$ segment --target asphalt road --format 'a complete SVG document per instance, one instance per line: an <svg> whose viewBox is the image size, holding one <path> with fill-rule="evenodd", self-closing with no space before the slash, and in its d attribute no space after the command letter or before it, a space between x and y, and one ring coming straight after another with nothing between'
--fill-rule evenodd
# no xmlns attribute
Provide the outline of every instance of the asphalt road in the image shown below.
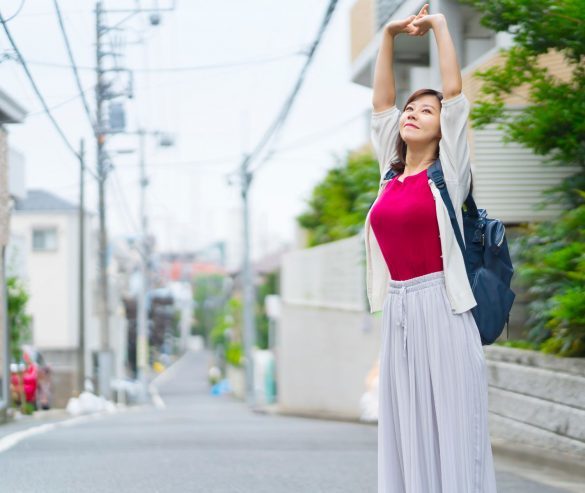
<svg viewBox="0 0 585 493"><path fill-rule="evenodd" d="M265 493L376 493L376 427L372 425L254 413L244 404L228 396L211 397L206 381L207 357L206 352L189 352L156 381L165 407L145 406L96 419L88 418L26 437L12 447L5 444L15 430L26 428L23 424L5 425L0 437L0 472L0 493L106 492L155 493L178 492L233 493L242 492ZM496 456L498 493L556 493L580 490L555 487L530 479L536 471L501 460ZM555 480L548 478L546 482L555 485Z"/></svg>

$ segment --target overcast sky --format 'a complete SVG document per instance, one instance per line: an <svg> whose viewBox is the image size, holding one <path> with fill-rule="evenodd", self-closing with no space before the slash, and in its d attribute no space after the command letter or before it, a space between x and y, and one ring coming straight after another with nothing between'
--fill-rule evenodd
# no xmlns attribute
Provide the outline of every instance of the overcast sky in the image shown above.
<svg viewBox="0 0 585 493"><path fill-rule="evenodd" d="M310 45L317 32L329 0L178 0L174 12L163 12L160 26L150 27L147 14L141 14L122 24L129 29L107 38L122 55L117 61L119 66L134 69L135 99L125 102L129 131L142 127L172 133L177 141L172 149L159 148L151 137L147 147L147 165L151 183L147 193L151 230L156 235L159 250L194 250L221 239L234 240L240 227L241 203L238 188L228 185L227 175L238 167L241 153L254 147L277 114L296 81L306 57L293 54ZM300 141L265 164L255 176L251 192L253 257L265 254L294 239L294 217L303 211L312 188L346 151L362 144L367 137L366 112L370 105L371 91L350 82L349 10L354 0L341 0L327 30L288 121L276 146L281 147ZM81 138L87 138L88 166L95 168L95 147L71 69L58 66L69 64L52 0L27 0L19 14L7 24L56 118L75 147ZM21 67L15 61L1 61L0 66L0 87L26 108L29 113L24 124L10 126L10 145L25 154L27 188L45 188L77 203L78 194L78 164L49 123ZM115 157L115 171L108 178L108 222L110 235L134 234L138 227L138 153ZM95 2L83 0L59 0L67 30L92 110L94 106L95 64ZM152 71L165 68L194 67L271 59L275 61L189 71ZM108 150L137 148L137 138L117 135L109 139ZM13 16L22 0L2 0L1 13L6 18ZM97 186L88 178L88 206L96 210ZM106 8L132 7L136 1L105 1ZM3 53L11 49L3 32L0 36L0 48ZM108 13L109 26L123 19L121 14ZM142 0L143 8L153 4L155 0ZM157 0L161 8L173 2Z"/></svg>

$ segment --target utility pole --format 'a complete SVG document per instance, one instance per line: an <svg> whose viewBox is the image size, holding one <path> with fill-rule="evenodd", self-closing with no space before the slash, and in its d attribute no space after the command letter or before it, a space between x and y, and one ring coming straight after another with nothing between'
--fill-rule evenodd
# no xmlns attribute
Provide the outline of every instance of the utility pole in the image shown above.
<svg viewBox="0 0 585 493"><path fill-rule="evenodd" d="M142 385L142 391L146 391L146 369L149 365L148 357L149 353L148 346L148 325L147 298L149 287L149 273L150 251L148 237L148 229L146 211L146 188L148 185L148 180L146 175L145 152L145 137L146 133L144 129L140 129L139 132L140 188L141 243L140 247L142 251L142 261L141 265L142 275L142 281L140 287L140 292L137 302L137 350L136 354L137 362L137 376L138 380Z"/></svg>
<svg viewBox="0 0 585 493"><path fill-rule="evenodd" d="M79 295L79 333L78 356L78 380L79 392L83 392L85 384L85 155L85 143L83 138L80 143L79 159L80 163L80 189L79 222L79 287L78 291Z"/></svg>
<svg viewBox="0 0 585 493"><path fill-rule="evenodd" d="M8 297L6 269L6 251L9 240L10 222L10 202L8 172L8 147L5 128L0 124L0 284L0 332L3 339L0 343L2 350L0 356L2 367L0 371L1 382L0 407L0 423L4 420L11 403L10 383L11 375L10 367L11 359L11 345L10 328L8 312Z"/></svg>
<svg viewBox="0 0 585 493"><path fill-rule="evenodd" d="M245 154L242 160L241 167L241 190L243 206L244 246L242 269L243 295L244 307L243 306L244 322L244 338L246 381L246 394L248 405L255 406L254 372L253 359L253 349L256 343L255 310L255 292L251 266L250 253L250 227L249 204L249 191L253 175L248 169L250 158L250 154Z"/></svg>
<svg viewBox="0 0 585 493"><path fill-rule="evenodd" d="M103 6L99 0L96 4L96 72L97 76L96 95L97 172L98 176L99 241L99 290L100 350L98 354L98 385L99 393L107 399L111 398L111 390L110 383L113 367L113 356L110 348L109 333L109 291L107 269L107 242L105 196L105 184L107 176L106 158L104 149L106 132L103 114L103 105L105 97L105 90L103 65L102 36L105 30L102 24Z"/></svg>
<svg viewBox="0 0 585 493"><path fill-rule="evenodd" d="M139 139L140 201L140 239L138 248L141 254L141 278L140 291L137 297L137 305L136 320L137 324L136 339L136 355L137 379L142 385L141 390L145 394L141 397L146 398L147 378L146 370L149 366L149 341L148 296L150 285L150 272L151 248L148 232L148 219L146 207L146 194L149 181L146 171L146 136L154 136L159 139L158 145L162 147L170 147L174 145L172 137L159 131L148 131L141 128L135 132L123 132L127 135L138 135Z"/></svg>
<svg viewBox="0 0 585 493"><path fill-rule="evenodd" d="M116 57L116 53L107 53L103 51L103 37L112 30L121 30L120 25L131 18L141 13L150 13L149 21L152 26L158 26L161 21L161 12L175 10L175 0L170 8L153 8L147 9L141 8L139 4L134 9L105 9L102 0L97 0L96 5L96 73L97 77L96 94L96 122L99 228L99 309L101 342L97 360L98 370L98 387L101 395L109 399L111 395L110 381L114 370L114 353L110 345L110 321L109 292L107 266L108 261L105 198L105 187L110 165L108 161L105 147L107 134L123 133L123 125L117 128L112 123L112 106L110 106L110 121L107 129L104 120L104 101L119 97L133 97L132 78L128 90L120 92L113 92L110 87L110 83L105 80L105 72L128 73L131 79L131 70L116 67L108 69L104 68L103 58L109 54ZM120 21L110 28L104 25L103 17L105 13L120 14L128 14Z"/></svg>
<svg viewBox="0 0 585 493"><path fill-rule="evenodd" d="M239 172L242 190L244 234L244 250L242 271L244 296L244 337L246 357L246 377L247 399L250 405L255 406L253 360L252 350L255 344L255 324L254 309L255 301L254 286L250 258L249 190L254 172L258 170L259 165L251 172L249 166L251 161L257 159L261 152L271 139L281 130L292 107L294 101L302 85L307 70L312 60L326 28L330 21L338 0L330 0L317 36L311 47L306 61L291 94L273 123L251 153L245 152L241 164Z"/></svg>

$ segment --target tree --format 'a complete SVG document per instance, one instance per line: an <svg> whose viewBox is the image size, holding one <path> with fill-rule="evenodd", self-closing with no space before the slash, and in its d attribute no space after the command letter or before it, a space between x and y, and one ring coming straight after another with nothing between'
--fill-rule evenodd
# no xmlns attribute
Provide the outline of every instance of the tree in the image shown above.
<svg viewBox="0 0 585 493"><path fill-rule="evenodd" d="M474 128L480 128L495 121L504 132L505 142L517 142L529 148L537 155L548 156L548 163L562 165L573 164L581 167L576 174L565 179L559 187L555 187L547 193L549 201L561 201L568 209L583 202L576 189L585 189L585 67L583 60L585 49L585 14L581 0L462 0L482 13L481 25L498 32L507 32L513 35L515 45L509 49L500 50L504 60L502 64L473 74L483 82L480 92L480 98L475 103L470 115ZM569 67L570 79L564 82L539 63L539 57L552 51L560 53ZM516 117L505 112L504 98L520 87L527 89L528 97L527 105Z"/></svg>
<svg viewBox="0 0 585 493"><path fill-rule="evenodd" d="M258 348L263 349L269 349L269 343L270 321L266 313L265 304L266 297L269 295L278 294L279 278L279 271L276 272L269 273L263 276L262 282L258 287L256 291L256 302L255 306L256 322L256 339Z"/></svg>
<svg viewBox="0 0 585 493"><path fill-rule="evenodd" d="M323 181L315 187L308 202L309 210L297 217L297 222L308 231L308 239L309 247L353 236L359 233L364 223L367 213L377 194L380 179L378 163L370 152L359 154L349 154L345 162L340 160L337 165L329 171Z"/></svg>
<svg viewBox="0 0 585 493"><path fill-rule="evenodd" d="M22 282L17 277L7 277L7 291L8 321L10 333L10 350L13 361L20 363L22 356L22 348L23 344L30 342L31 336L30 326L31 316L26 313L26 306L29 300L29 296ZM20 399L22 412L26 412L26 399L24 393L24 377L23 372L19 370L20 390Z"/></svg>
<svg viewBox="0 0 585 493"><path fill-rule="evenodd" d="M218 274L198 275L194 282L194 321L192 331L192 335L201 335L207 343L210 331L212 330L215 318L222 309L226 301L225 289L226 277Z"/></svg>
<svg viewBox="0 0 585 493"><path fill-rule="evenodd" d="M223 368L225 361L234 366L242 366L243 350L243 332L242 309L242 301L238 298L232 297L216 316L214 325L209 335L209 339L212 347L220 358L219 366Z"/></svg>
<svg viewBox="0 0 585 493"><path fill-rule="evenodd" d="M29 300L29 296L22 282L17 277L7 277L8 308L8 319L11 337L11 355L13 360L19 362L22 358L22 345L31 341L31 332L30 330L31 316L26 313L26 307Z"/></svg>
<svg viewBox="0 0 585 493"><path fill-rule="evenodd" d="M471 114L472 125L477 129L495 121L504 132L504 140L517 142L531 149L535 154L548 157L546 163L552 165L575 165L578 171L544 193L543 205L557 200L565 209L555 221L529 225L525 234L512 247L517 254L517 271L530 296L529 340L542 343L541 350L565 356L585 356L585 234L585 99L585 67L583 60L585 49L585 14L581 0L461 0L483 13L481 24L497 32L510 32L516 45L507 50L502 50L503 64L473 74L484 83ZM561 80L540 63L539 57L552 51L560 52L569 69L569 80ZM516 117L505 112L504 98L521 87L528 92L527 105Z"/></svg>

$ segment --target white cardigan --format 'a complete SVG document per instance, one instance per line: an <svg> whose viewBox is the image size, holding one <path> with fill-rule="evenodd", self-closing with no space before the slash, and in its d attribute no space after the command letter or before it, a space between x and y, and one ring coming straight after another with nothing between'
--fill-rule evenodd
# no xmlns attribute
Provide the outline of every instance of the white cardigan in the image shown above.
<svg viewBox="0 0 585 493"><path fill-rule="evenodd" d="M467 139L467 126L470 104L465 95L461 93L455 97L441 101L442 106L440 115L441 135L439 155L447 188L454 207L461 231L463 231L463 221L461 208L469 190L471 178L470 154ZM447 294L453 313L462 313L477 305L466 272L463 255L455 237L447 209L436 186L429 178L428 183L435 200ZM371 138L380 166L381 180L375 204L387 182L383 178L393 161L397 160L396 142L399 131L399 120L401 112L395 105L382 112L372 113L371 128ZM370 224L371 207L365 220L366 275L367 293L371 313L382 309L390 278L388 268Z"/></svg>

